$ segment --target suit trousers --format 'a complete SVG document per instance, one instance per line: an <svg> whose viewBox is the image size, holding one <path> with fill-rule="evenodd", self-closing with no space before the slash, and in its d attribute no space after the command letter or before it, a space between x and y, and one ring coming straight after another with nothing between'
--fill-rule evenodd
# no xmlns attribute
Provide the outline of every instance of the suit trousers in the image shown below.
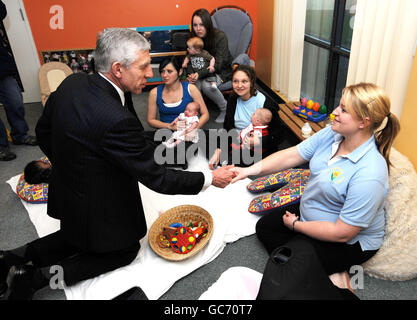
<svg viewBox="0 0 417 320"><path fill-rule="evenodd" d="M110 252L100 253L83 251L69 244L64 240L60 231L58 231L47 236L38 239L28 244L27 249L26 258L32 261L35 267L40 268L51 266L61 266L63 270L64 281L67 286L71 286L81 281L92 278L130 264L136 257L140 248L139 242L131 247L121 250Z"/></svg>
<svg viewBox="0 0 417 320"><path fill-rule="evenodd" d="M27 134L29 128L25 119L25 112L21 90L15 78L11 76L7 76L7 77L0 79L0 102L3 106L5 110L6 116L11 128L11 136L14 141L21 141ZM8 147L7 132L4 123L0 120L0 147Z"/></svg>
<svg viewBox="0 0 417 320"><path fill-rule="evenodd" d="M322 241L303 235L302 236L313 246L318 257L325 271L328 275L339 272L349 271L350 267L354 265L359 265L370 259L379 250L372 250L362 251L359 241L353 244L330 242ZM285 244L300 233L290 230L283 222L282 216L288 211L299 216L299 203L278 209L263 216L258 222L256 226L256 233L259 240L263 243L269 254L276 248Z"/></svg>

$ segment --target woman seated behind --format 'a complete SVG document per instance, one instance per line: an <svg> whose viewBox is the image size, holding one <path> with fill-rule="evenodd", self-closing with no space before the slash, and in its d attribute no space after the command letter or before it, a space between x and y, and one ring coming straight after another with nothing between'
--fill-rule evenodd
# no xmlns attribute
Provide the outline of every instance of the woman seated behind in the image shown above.
<svg viewBox="0 0 417 320"><path fill-rule="evenodd" d="M185 111L186 107L189 103L194 101L198 103L200 107L200 118L198 128L201 128L209 120L209 113L200 92L195 85L180 81L180 77L182 73L180 58L174 56L164 60L160 65L159 68L163 83L150 91L148 101L148 105L147 122L151 127L159 129L166 128L176 132L177 124L173 122L179 115ZM156 118L159 111L159 119Z"/></svg>
<svg viewBox="0 0 417 320"><path fill-rule="evenodd" d="M269 143L270 137L268 128L272 118L272 112L266 108L258 108L253 114L251 120L251 124L239 132L239 144L233 143L233 142L229 145L227 157L227 164L245 165L243 157L243 153L245 149L258 154L261 159L263 154L267 151ZM210 169L214 170L220 162L222 149L217 148L209 162Z"/></svg>
<svg viewBox="0 0 417 320"><path fill-rule="evenodd" d="M301 233L311 242L324 268L328 275L349 270L352 265L360 265L375 255L383 242L385 231L385 214L384 203L388 192L389 156L391 147L399 129L399 121L390 111L390 100L383 90L374 84L361 83L344 88L339 106L332 112L335 116L332 126L322 129L306 140L295 146L275 153L248 168L233 168L237 176L232 182L242 179L250 175L263 175L295 167L309 161L311 176L300 202L270 213L262 217L258 222L256 228L257 235L269 253L288 242L291 238Z"/></svg>
<svg viewBox="0 0 417 320"><path fill-rule="evenodd" d="M191 21L192 28L191 33L193 37L198 37L203 40L205 49L215 58L215 63L214 67L216 76L216 87L213 87L211 83L206 81L201 83L201 91L218 106L220 113L214 122L223 123L226 112L226 108L227 102L218 87L221 83L229 81L231 79L232 71L232 65L233 59L229 50L227 37L225 33L213 26L210 14L207 10L202 8L197 10L192 14ZM187 81L194 83L205 78L209 75L209 70L205 69L187 75Z"/></svg>
<svg viewBox="0 0 417 320"><path fill-rule="evenodd" d="M179 115L174 121L173 123L177 125L177 131L174 132L168 140L162 143L168 148L172 148L179 144L180 142L185 141L190 141L194 143L198 143L198 132L194 129L197 129L199 122L199 111L200 107L197 102L190 102L187 106L184 112Z"/></svg>
<svg viewBox="0 0 417 320"><path fill-rule="evenodd" d="M223 126L228 131L235 128L241 130L247 127L251 122L251 118L253 114L257 109L265 107L273 108L267 101L265 96L255 88L256 80L256 72L252 67L244 65L239 65L233 72L232 83L234 94L228 100L225 120Z"/></svg>
<svg viewBox="0 0 417 320"><path fill-rule="evenodd" d="M239 65L233 72L232 80L233 94L228 99L226 115L223 127L228 133L232 133L233 128L237 133L250 125L252 117L256 110L264 108L269 110L272 115L268 129L269 133L268 140L262 140L264 148L262 154L262 158L277 150L278 144L281 139L282 129L282 123L278 115L277 111L264 95L255 88L256 80L256 75L255 71L252 67L244 65ZM212 152L219 147L219 141L214 141L210 140L205 152L208 159L216 155ZM239 165L238 161L233 161L235 165ZM253 164L253 160L252 163L245 163L245 165ZM206 137L210 136L206 132Z"/></svg>

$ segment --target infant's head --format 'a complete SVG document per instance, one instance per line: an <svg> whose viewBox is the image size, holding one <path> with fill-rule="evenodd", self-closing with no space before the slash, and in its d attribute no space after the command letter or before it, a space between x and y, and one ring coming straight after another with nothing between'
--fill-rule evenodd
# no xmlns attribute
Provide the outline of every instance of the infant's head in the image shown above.
<svg viewBox="0 0 417 320"><path fill-rule="evenodd" d="M269 109L265 108L258 108L253 114L251 120L252 125L255 126L263 126L267 125L271 122L272 118L272 113Z"/></svg>
<svg viewBox="0 0 417 320"><path fill-rule="evenodd" d="M184 115L187 117L198 116L200 107L198 103L194 101L192 102L190 102L186 107L185 112L184 110Z"/></svg>
<svg viewBox="0 0 417 320"><path fill-rule="evenodd" d="M34 160L36 161L32 161L25 166L24 171L24 175L26 182L31 184L48 183L50 178L51 172L51 167L50 163L45 163L41 160Z"/></svg>
<svg viewBox="0 0 417 320"><path fill-rule="evenodd" d="M193 37L187 40L187 50L189 53L190 54L199 54L203 48L204 46L203 40L201 38L197 37Z"/></svg>

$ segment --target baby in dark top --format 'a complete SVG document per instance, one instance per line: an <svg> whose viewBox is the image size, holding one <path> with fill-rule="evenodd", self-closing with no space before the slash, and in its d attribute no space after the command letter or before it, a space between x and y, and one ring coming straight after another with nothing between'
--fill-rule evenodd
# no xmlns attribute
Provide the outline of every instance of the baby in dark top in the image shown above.
<svg viewBox="0 0 417 320"><path fill-rule="evenodd" d="M214 74L215 70L214 66L215 64L215 58L207 51L203 49L204 45L203 41L198 37L193 37L187 40L187 49L188 53L184 60L182 67L186 70L186 74L191 74L203 69L208 69L210 73L204 80L211 82L211 85L215 88L217 88L216 82L216 78ZM202 79L197 80L201 81Z"/></svg>

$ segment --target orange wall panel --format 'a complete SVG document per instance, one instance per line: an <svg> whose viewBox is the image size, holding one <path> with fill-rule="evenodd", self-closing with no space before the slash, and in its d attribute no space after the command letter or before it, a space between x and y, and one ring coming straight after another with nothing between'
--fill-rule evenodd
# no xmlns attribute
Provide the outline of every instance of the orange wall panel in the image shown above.
<svg viewBox="0 0 417 320"><path fill-rule="evenodd" d="M235 5L247 10L254 24L254 29L250 54L252 59L256 60L256 39L257 29L256 25L258 4L258 0L247 1L241 0L213 0L209 1L181 0L154 0L148 1L140 0L43 0L23 0L36 46L38 51L85 48L91 48L95 47L97 32L107 27L137 27L171 25L190 25L191 14L197 9L203 7L210 12L218 6L227 5ZM54 16L50 12L50 8L55 5L63 6L64 13L64 29L52 30L49 25L50 19Z"/></svg>

